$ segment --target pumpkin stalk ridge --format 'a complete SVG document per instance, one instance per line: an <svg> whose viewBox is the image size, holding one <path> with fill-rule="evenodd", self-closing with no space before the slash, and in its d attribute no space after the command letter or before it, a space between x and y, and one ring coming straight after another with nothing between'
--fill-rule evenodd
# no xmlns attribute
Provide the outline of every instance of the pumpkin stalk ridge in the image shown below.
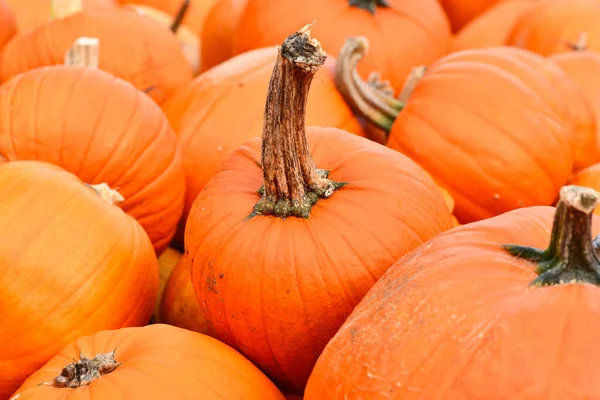
<svg viewBox="0 0 600 400"><path fill-rule="evenodd" d="M338 56L335 74L335 85L345 101L355 114L362 116L367 122L389 133L396 118L404 106L404 103L394 97L393 90L388 82L381 82L378 73L371 73L367 82L362 79L357 70L357 64L367 53L369 44L366 37L350 37L345 42Z"/></svg>
<svg viewBox="0 0 600 400"><path fill-rule="evenodd" d="M306 135L305 118L308 94L313 77L325 62L326 55L318 41L310 36L311 23L288 37L278 49L278 54L269 85L265 110L262 140L262 162L264 185L258 190L261 196L249 218L259 214L277 216L283 218L290 216L307 218L313 205L321 198L329 198L342 184L328 179L329 171L317 170L312 159Z"/></svg>
<svg viewBox="0 0 600 400"><path fill-rule="evenodd" d="M349 7L355 7L369 11L371 14L375 14L377 6L378 7L388 8L390 5L388 0L349 0Z"/></svg>
<svg viewBox="0 0 600 400"><path fill-rule="evenodd" d="M51 386L58 388L76 388L89 385L92 381L112 372L122 364L116 361L115 356L116 349L111 352L103 354L98 354L92 359L87 358L82 352L79 360L64 367L59 375L50 382L44 382L39 385Z"/></svg>
<svg viewBox="0 0 600 400"><path fill-rule="evenodd" d="M504 249L512 255L536 264L538 276L530 283L534 286L543 286L572 283L576 282L600 285L600 260L597 253L596 241L592 240L592 221L593 211L600 202L600 193L591 188L569 185L561 188L559 201L557 205L552 228L550 243L547 249L543 250L517 245L504 245Z"/></svg>

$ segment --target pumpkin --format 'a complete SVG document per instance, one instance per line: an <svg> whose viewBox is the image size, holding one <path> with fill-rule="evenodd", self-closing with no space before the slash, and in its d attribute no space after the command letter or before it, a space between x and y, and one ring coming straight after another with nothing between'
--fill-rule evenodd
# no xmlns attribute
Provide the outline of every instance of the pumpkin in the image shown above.
<svg viewBox="0 0 600 400"><path fill-rule="evenodd" d="M4 46L16 33L16 22L14 14L9 6L6 2L6 0L0 0L0 51Z"/></svg>
<svg viewBox="0 0 600 400"><path fill-rule="evenodd" d="M513 398L526 400L554 398L580 400L597 397L600 373L593 367L596 353L600 356L596 340L600 332L598 301L600 278L600 262L597 257L598 243L591 238L600 232L599 219L592 220L592 212L600 200L600 193L588 188L565 186L561 190L558 208L541 206L515 210L499 216L460 227L440 235L401 259L374 285L327 346L318 361L307 385L305 399L343 399L366 393L373 399L462 398L495 400Z"/></svg>
<svg viewBox="0 0 600 400"><path fill-rule="evenodd" d="M76 39L82 36L97 37L100 42L99 68L130 82L139 89L147 92L157 103L161 103L180 87L189 83L192 78L192 69L185 57L178 40L169 30L156 21L124 9L92 9L80 11L63 18L57 18L32 30L19 35L6 45L0 57L0 81L6 80L28 70L44 66L62 64L66 53Z"/></svg>
<svg viewBox="0 0 600 400"><path fill-rule="evenodd" d="M501 46L507 44L508 38L519 18L529 10L537 0L508 0L496 3L481 14L462 27L453 39L453 50L457 51L465 49Z"/></svg>
<svg viewBox="0 0 600 400"><path fill-rule="evenodd" d="M7 399L30 374L39 368L59 350L77 337L101 330L146 324L150 317L158 288L157 260L150 241L139 224L115 205L123 197L105 185L88 185L72 174L53 165L36 161L17 161L0 163L0 277L0 312L3 318L0 339L0 398Z"/></svg>
<svg viewBox="0 0 600 400"><path fill-rule="evenodd" d="M192 69L194 75L198 74L200 66L199 39L197 34L188 27L181 24L181 19L175 18L164 12L147 6L134 4L127 4L123 6L141 15L147 16L159 22L163 25L169 27L176 35L179 40L185 56ZM189 7L184 6L180 12L182 19Z"/></svg>
<svg viewBox="0 0 600 400"><path fill-rule="evenodd" d="M583 94L587 99L593 110L596 117L596 124L598 131L598 140L600 140L600 82L596 79L600 74L600 54L593 51L586 51L585 43L583 47L578 50L555 54L548 58L557 65L576 83Z"/></svg>
<svg viewBox="0 0 600 400"><path fill-rule="evenodd" d="M309 25L288 37L279 48L268 90L262 138L251 139L227 158L194 201L186 226L184 259L191 264L192 284L204 312L214 329L215 337L242 352L289 394L300 394L320 352L367 290L396 259L439 233L452 227L451 215L440 192L429 175L410 159L377 143L336 128L305 127L306 103L310 82L327 57L316 38L311 37Z"/></svg>
<svg viewBox="0 0 600 400"><path fill-rule="evenodd" d="M154 307L152 319L156 322L161 322L161 315L160 310L163 297L167 283L182 255L179 251L173 248L169 247L162 253L158 259L159 273L159 286L157 299Z"/></svg>
<svg viewBox="0 0 600 400"><path fill-rule="evenodd" d="M202 26L201 37L201 71L203 72L231 58L235 55L234 44L235 35L239 22L248 0L218 0L208 13Z"/></svg>
<svg viewBox="0 0 600 400"><path fill-rule="evenodd" d="M359 69L359 73L365 75L375 70L379 72L384 80L389 80L395 91L399 89L413 66L424 64L429 64L450 51L452 38L448 20L437 0L396 0L392 1L372 0L312 0L292 1L270 0L249 0L238 25L235 47L236 54L261 47L276 45L282 42L290 32L310 21L319 21L315 28L315 35L319 37L325 51L336 56L347 37L359 33L368 38L372 45L372 50Z"/></svg>
<svg viewBox="0 0 600 400"><path fill-rule="evenodd" d="M438 0L446 13L450 22L453 32L458 32L466 25L487 10L503 0Z"/></svg>
<svg viewBox="0 0 600 400"><path fill-rule="evenodd" d="M600 51L600 25L598 21L600 17L600 2L596 0L540 0L521 17L511 33L508 40L507 44L528 49L545 56L562 52L569 51L569 44L577 41L583 31L587 33L589 40L589 50L594 51Z"/></svg>
<svg viewBox="0 0 600 400"><path fill-rule="evenodd" d="M160 315L158 322L164 323L205 334L211 334L212 328L206 319L196 297L191 280L191 268L188 262L185 262L185 258L180 258L169 278L166 284L162 298Z"/></svg>
<svg viewBox="0 0 600 400"><path fill-rule="evenodd" d="M204 400L238 399L257 400L284 400L284 397L267 377L236 351L210 337L167 325L159 324L142 327L100 331L90 336L79 338L66 346L40 369L28 378L10 400L56 400L68 398L92 398L117 400L134 399L155 400L200 398Z"/></svg>
<svg viewBox="0 0 600 400"><path fill-rule="evenodd" d="M247 140L260 135L263 123L264 100L277 53L276 47L255 50L237 56L197 77L191 85L181 91L162 107L178 137L178 142L182 152L187 185L185 206L176 241L180 248L183 241L184 225L193 202L217 169L230 153L238 148ZM311 125L337 127L359 135L364 135L361 126L337 91L333 79L336 60L330 59L322 70L318 72L308 102L307 123Z"/></svg>
<svg viewBox="0 0 600 400"><path fill-rule="evenodd" d="M182 212L185 183L180 155L174 135L165 116L152 100L129 83L98 69L60 65L36 69L14 77L0 86L0 156L7 160L38 160L55 164L79 176L83 181L93 184L106 182L112 187L117 188L126 199L120 206L124 211L137 219L147 232L158 254L166 249L173 236Z"/></svg>
<svg viewBox="0 0 600 400"><path fill-rule="evenodd" d="M98 9L105 9L116 8L117 4L116 0L5 0L14 11L19 32L25 32L36 28L41 25L45 24L53 15L53 4L74 3L80 4L85 10Z"/></svg>
<svg viewBox="0 0 600 400"><path fill-rule="evenodd" d="M437 61L424 72L417 83L406 82L410 93L398 100L369 86L354 73L353 65L367 48L368 42L361 37L349 39L339 63L338 88L355 110L373 123L389 132L388 146L409 156L429 172L437 183L448 190L456 203L454 213L462 224L497 215L518 207L553 204L560 187L566 182L574 167L573 150L578 149L583 154L599 155L596 149L578 147L581 140L594 141L593 117L588 115L589 125L578 139L563 93L575 96L573 84L550 62L527 51L505 47L459 51Z"/></svg>
<svg viewBox="0 0 600 400"><path fill-rule="evenodd" d="M194 32L200 32L202 28L205 19L212 6L222 0L117 0L124 4L138 4L160 10L172 16L176 16L180 10L183 3L189 3L189 9L182 21L184 25Z"/></svg>

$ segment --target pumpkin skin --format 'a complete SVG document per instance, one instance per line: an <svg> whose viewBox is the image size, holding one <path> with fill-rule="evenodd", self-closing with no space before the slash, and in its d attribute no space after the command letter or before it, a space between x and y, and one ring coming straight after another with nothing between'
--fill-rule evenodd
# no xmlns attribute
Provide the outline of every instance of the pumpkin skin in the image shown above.
<svg viewBox="0 0 600 400"><path fill-rule="evenodd" d="M4 46L16 33L16 21L15 16L11 9L5 0L0 0L0 51Z"/></svg>
<svg viewBox="0 0 600 400"><path fill-rule="evenodd" d="M41 25L47 23L52 16L52 6L53 0L6 0L15 14L16 19L19 32L25 32L36 28ZM116 0L82 0L82 5L85 10L96 9L112 9L118 6Z"/></svg>
<svg viewBox="0 0 600 400"><path fill-rule="evenodd" d="M130 82L137 88L148 93L153 100L160 104L173 94L176 89L189 83L192 78L192 68L185 57L178 40L169 30L158 22L125 9L115 9L107 10L94 9L83 11L62 19L53 20L18 36L6 45L0 57L0 80L6 80L20 73L39 67L64 63L64 55L78 37L84 36L97 37L100 42L99 68Z"/></svg>
<svg viewBox="0 0 600 400"><path fill-rule="evenodd" d="M431 66L415 88L409 100L392 125L387 145L409 156L427 170L439 184L447 189L456 202L454 214L462 224L497 215L518 207L553 204L559 189L567 180L573 169L574 130L565 117L567 111L561 108L557 94L546 77L532 66L523 55L519 56L516 49L498 48L461 51L448 56Z"/></svg>
<svg viewBox="0 0 600 400"><path fill-rule="evenodd" d="M292 32L308 22L315 21L314 34L319 40L325 51L332 56L336 57L346 38L353 35L359 34L368 38L371 45L369 54L359 68L359 74L366 76L373 71L378 71L384 80L390 80L392 87L398 91L412 68L417 65L428 64L447 54L451 48L451 34L448 19L437 0L388 0L389 8L379 6L373 14L366 10L358 7L351 7L348 0L314 0L292 1L270 0L249 0L238 26L235 50L236 54L261 47L271 46L281 43ZM404 41L400 38L411 38Z"/></svg>
<svg viewBox="0 0 600 400"><path fill-rule="evenodd" d="M528 285L537 276L536 265L511 255L501 247L507 243L545 249L548 245L555 209L546 205L511 211L506 214L460 227L442 234L399 260L372 288L327 346L313 370L305 394L305 400L359 398L364 392L373 400L388 399L456 398L541 400L550 398L580 400L596 398L599 375L593 363L600 354L595 340L600 333L597 285L576 283L543 287ZM594 218L593 235L600 233L600 221Z"/></svg>
<svg viewBox="0 0 600 400"><path fill-rule="evenodd" d="M42 368L27 379L11 400L31 400L57 400L67 398L93 398L117 400L135 400L184 399L201 398L205 400L237 399L260 400L284 400L285 398L265 375L236 351L210 337L167 325L157 324L143 327L104 331L80 338L65 347ZM90 385L73 389L39 385L39 383L51 381L60 374L63 367L78 359L81 352L90 358L99 353L109 353L115 349L115 360L123 363L113 371L92 381Z"/></svg>
<svg viewBox="0 0 600 400"><path fill-rule="evenodd" d="M471 21L488 9L502 1L503 0L438 0L446 13L450 22L453 32L457 32Z"/></svg>
<svg viewBox="0 0 600 400"><path fill-rule="evenodd" d="M561 53L550 56L549 59L557 65L577 84L579 89L587 99L596 117L596 123L598 140L600 141L600 83L597 78L600 74L600 54L592 51L570 51L572 52Z"/></svg>
<svg viewBox="0 0 600 400"><path fill-rule="evenodd" d="M281 386L293 394L302 390L313 365L324 346L368 289L396 259L437 234L452 227L451 217L440 192L426 173L409 159L378 144L333 128L308 127L307 134L315 165L331 171L330 176L336 180L350 183L328 199L319 201L313 208L309 219L260 216L244 221L260 197L256 192L262 183L262 171L257 162L260 158L261 141L257 137L231 154L195 200L187 222L185 244L192 267L192 281L201 306L215 329L215 337L241 351Z"/></svg>
<svg viewBox="0 0 600 400"><path fill-rule="evenodd" d="M118 190L126 199L119 207L139 221L149 235L158 254L165 250L174 234L182 212L185 188L181 158L174 135L164 114L150 98L127 82L100 70L70 66L52 66L33 70L13 78L0 86L0 156L9 161L29 159L49 162L76 174L84 181L93 184L105 182Z"/></svg>
<svg viewBox="0 0 600 400"><path fill-rule="evenodd" d="M178 143L183 155L183 162L186 178L186 197L183 215L175 241L181 248L185 223L193 202L217 169L230 153L252 138L260 135L263 125L264 102L277 52L275 46L251 51L233 58L196 78L193 83L179 93L162 107L178 137ZM358 135L364 135L362 127L337 91L333 79L335 64L335 58L328 58L325 67L318 71L309 94L307 117L307 124L315 126L329 126L343 129ZM231 114L235 109L235 118L231 118Z"/></svg>
<svg viewBox="0 0 600 400"><path fill-rule="evenodd" d="M0 250L0 311L2 315L2 328L0 332L0 368L3 372L0 378L0 398L7 399L30 374L40 367L64 346L81 335L91 334L99 330L146 324L150 317L158 289L158 271L157 260L150 242L140 225L116 206L109 204L75 176L53 165L36 161L17 161L0 164L0 231L2 246Z"/></svg>
<svg viewBox="0 0 600 400"><path fill-rule="evenodd" d="M596 0L539 0L526 14L522 16L509 37L508 45L525 48L545 56L570 50L568 44L577 42L582 33L587 34L590 51L600 51L600 25L598 21L600 17L600 3Z"/></svg>
<svg viewBox="0 0 600 400"><path fill-rule="evenodd" d="M175 267L179 261L182 255L182 253L173 248L169 247L162 253L158 259L159 273L159 289L153 312L153 321L161 322L160 309L166 285Z"/></svg>
<svg viewBox="0 0 600 400"><path fill-rule="evenodd" d="M519 18L523 15L534 5L537 0L509 0L496 3L481 14L462 27L453 39L453 47L454 51L468 49L501 46L506 44L513 29Z"/></svg>
<svg viewBox="0 0 600 400"><path fill-rule="evenodd" d="M202 27L201 36L201 71L203 72L231 58L236 54L234 47L235 34L243 12L245 9L248 0L218 0L211 9L206 18Z"/></svg>
<svg viewBox="0 0 600 400"><path fill-rule="evenodd" d="M180 258L178 262L167 281L162 300L159 322L164 323L204 334L211 334L212 328L206 319L196 297L191 279L191 268L189 263L185 262L185 258Z"/></svg>
<svg viewBox="0 0 600 400"><path fill-rule="evenodd" d="M183 19L183 24L194 32L200 32L202 28L206 16L214 4L215 4L222 0L190 0L188 10ZM120 0L121 4L138 4L160 10L171 16L175 16L180 9L184 0Z"/></svg>

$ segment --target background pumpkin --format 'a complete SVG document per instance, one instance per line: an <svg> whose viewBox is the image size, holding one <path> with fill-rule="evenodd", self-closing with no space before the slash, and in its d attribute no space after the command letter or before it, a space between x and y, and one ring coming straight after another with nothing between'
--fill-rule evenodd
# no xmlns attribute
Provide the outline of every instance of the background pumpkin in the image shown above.
<svg viewBox="0 0 600 400"><path fill-rule="evenodd" d="M174 135L165 116L151 99L128 83L101 70L71 66L52 66L29 71L6 82L0 88L0 155L9 161L25 159L45 161L59 166L78 175L81 179L92 184L106 182L112 187L118 188L125 200L121 208L139 221L150 237L158 254L166 248L174 234L183 206L185 184L180 155Z"/></svg>
<svg viewBox="0 0 600 400"><path fill-rule="evenodd" d="M214 328L215 336L242 352L285 390L293 394L301 393L318 354L355 305L377 279L398 257L439 233L452 227L451 217L442 195L428 175L410 159L379 144L338 129L315 127L305 128L304 104L313 75L324 62L325 55L307 27L288 37L282 45L269 87L262 141L255 137L230 155L195 200L187 223L185 240L186 260L191 263L193 285L201 305ZM329 170L316 178L315 166ZM263 197L256 192L264 182ZM341 187L328 179L348 183Z"/></svg>
<svg viewBox="0 0 600 400"><path fill-rule="evenodd" d="M420 398L483 398L493 400L512 398L531 400L551 397L580 400L596 397L599 371L590 366L600 353L595 343L600 331L598 302L600 265L592 247L591 212L600 199L600 193L587 189L568 187L562 190L560 207L534 207L516 210L443 233L401 259L376 283L327 346L314 369L306 389L305 400L325 399L340 400L357 392L373 394L373 398L415 399ZM600 220L594 219L593 235L600 233Z"/></svg>
<svg viewBox="0 0 600 400"><path fill-rule="evenodd" d="M192 70L184 55L178 40L168 29L150 18L145 17L124 9L114 9L106 10L92 9L82 11L64 18L55 19L32 30L15 37L4 49L0 56L0 80L6 80L20 73L39 67L64 63L64 55L78 37L87 36L98 38L100 42L99 68L130 82L140 90L147 91L157 103L161 103L178 88L190 82L192 78Z"/></svg>
<svg viewBox="0 0 600 400"><path fill-rule="evenodd" d="M36 28L41 25L46 24L53 14L53 2L59 2L63 3L66 1L56 0L6 0L15 13L19 32L25 32ZM106 9L118 7L116 0L81 0L80 2L83 8L87 10L94 9ZM71 2L77 2L77 0Z"/></svg>
<svg viewBox="0 0 600 400"><path fill-rule="evenodd" d="M463 26L457 33L453 41L453 50L457 51L465 49L501 46L507 43L509 36L518 20L523 15L534 5L537 0L508 0L498 2L493 5Z"/></svg>
<svg viewBox="0 0 600 400"><path fill-rule="evenodd" d="M366 91L374 91L353 75L350 60L357 60L353 54L365 51L364 38L354 38L348 41L347 51L352 56L340 60L344 75L337 79L349 102L364 116L370 116L372 122L390 131L388 146L409 156L429 172L437 183L448 190L456 202L454 214L462 224L499 214L515 208L538 204L553 204L559 189L566 181L573 169L573 125L567 122L565 109L561 109L559 92L554 89L545 72L535 68L523 57L517 55L518 49L499 48L467 50L451 54L431 65L417 83L405 104L381 92L378 96L380 105L373 107L358 96L347 95L354 92L359 85Z"/></svg>
<svg viewBox="0 0 600 400"><path fill-rule="evenodd" d="M181 91L162 107L178 137L178 142L183 154L183 161L186 178L186 196L184 212L177 236L177 243L182 244L185 221L193 202L220 165L232 151L238 148L246 141L261 134L263 123L264 101L277 52L275 47L251 51L233 58L196 78L193 83ZM317 73L308 101L307 120L308 125L338 127L363 136L362 128L336 89L333 81L335 60L330 58L322 70Z"/></svg>
<svg viewBox="0 0 600 400"><path fill-rule="evenodd" d="M375 70L379 72L384 80L390 80L393 88L398 90L413 66L424 64L429 64L450 51L451 43L451 34L448 20L437 0L390 0L387 7L373 0L314 0L292 1L270 0L249 0L240 21L235 42L235 52L239 53L260 47L271 46L281 43L293 31L307 22L317 21L313 31L319 39L325 51L336 57L347 36L360 35L369 38L372 47L369 55L359 69L360 74L366 75ZM375 7L374 12L369 12L368 7Z"/></svg>
<svg viewBox="0 0 600 400"><path fill-rule="evenodd" d="M488 9L503 0L438 0L442 6L448 17L453 31L458 32L464 26Z"/></svg>
<svg viewBox="0 0 600 400"><path fill-rule="evenodd" d="M6 2L6 0L0 0L0 51L4 46L16 33L16 22L14 14L9 6Z"/></svg>
<svg viewBox="0 0 600 400"><path fill-rule="evenodd" d="M116 206L111 204L75 176L55 166L35 161L0 163L0 275L0 312L3 318L0 339L0 398L6 399L32 373L64 346L81 335L91 334L99 330L146 324L150 317L158 289L158 273L157 260L150 241L140 225Z"/></svg>
<svg viewBox="0 0 600 400"><path fill-rule="evenodd" d="M152 400L201 398L205 400L237 399L258 400L284 400L284 396L257 368L232 349L210 337L167 325L159 325L97 332L93 335L80 338L65 347L41 369L28 378L11 400L35 400L58 400L67 397L83 397L117 400L141 399ZM106 354L110 357L114 349L114 356L109 361L121 363L116 369L94 380L87 386L76 388L58 388L38 383L54 381L63 368L79 359L81 353L90 358L98 354Z"/></svg>
<svg viewBox="0 0 600 400"><path fill-rule="evenodd" d="M588 35L590 50L595 51L600 51L600 25L598 21L600 17L600 2L596 0L539 0L531 9L520 18L509 38L507 44L528 49L545 56L562 52L569 51L569 44L577 41L583 31Z"/></svg>
<svg viewBox="0 0 600 400"><path fill-rule="evenodd" d="M179 251L170 247L163 252L158 259L159 273L159 284L158 295L155 304L152 317L153 322L159 322L161 319L161 315L160 311L163 295L168 281L175 267L179 261L182 255ZM190 285L191 287L191 280Z"/></svg>

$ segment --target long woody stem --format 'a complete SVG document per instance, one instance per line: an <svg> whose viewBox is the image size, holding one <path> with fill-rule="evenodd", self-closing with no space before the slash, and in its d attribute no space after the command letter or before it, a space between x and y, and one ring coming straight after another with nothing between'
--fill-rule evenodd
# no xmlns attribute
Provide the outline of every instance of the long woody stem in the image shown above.
<svg viewBox="0 0 600 400"><path fill-rule="evenodd" d="M273 215L284 218L289 216L308 217L312 207L320 198L329 197L342 185L326 178L329 171L317 170L311 157L305 130L306 104L311 83L314 76L327 58L318 41L310 36L311 25L307 25L299 31L289 36L278 50L278 55L269 85L264 117L262 151L262 161L264 185L258 192L262 195L251 216L258 214Z"/></svg>
<svg viewBox="0 0 600 400"><path fill-rule="evenodd" d="M592 236L592 213L600 201L600 193L590 188L570 185L560 189L560 200L556 208L549 247L544 250L524 246L512 245L504 246L505 250L515 256L536 264L538 276L531 284L537 286L554 285L575 282L581 282L600 285L600 263Z"/></svg>
<svg viewBox="0 0 600 400"><path fill-rule="evenodd" d="M190 0L183 0L182 4L180 8L175 16L173 21L170 27L171 32L176 33L181 25L186 15L190 5Z"/></svg>

